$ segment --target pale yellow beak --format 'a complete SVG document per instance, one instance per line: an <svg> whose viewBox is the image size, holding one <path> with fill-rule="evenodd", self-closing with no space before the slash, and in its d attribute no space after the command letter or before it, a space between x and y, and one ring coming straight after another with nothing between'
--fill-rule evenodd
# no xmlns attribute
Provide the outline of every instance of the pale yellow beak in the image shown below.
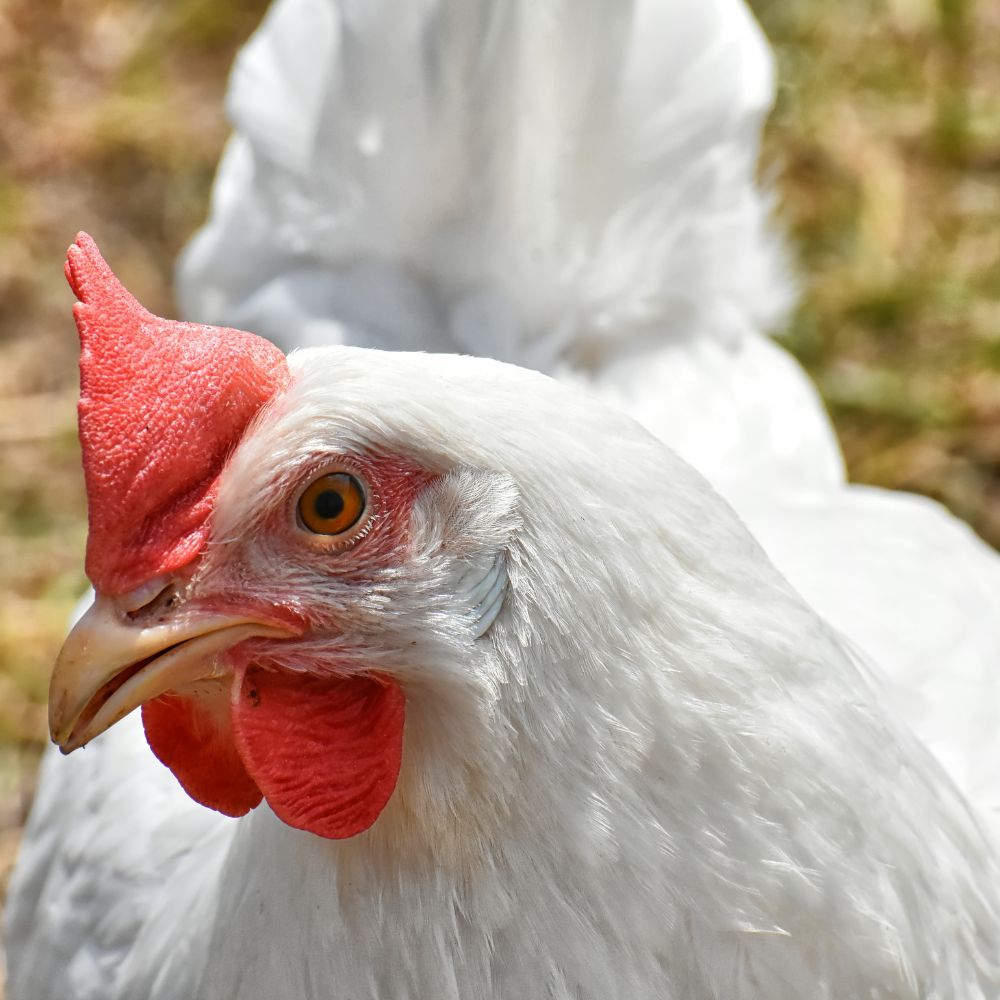
<svg viewBox="0 0 1000 1000"><path fill-rule="evenodd" d="M52 739L66 754L87 743L146 701L199 680L222 677L227 673L217 654L252 636L288 637L291 631L243 617L195 613L174 622L143 627L131 621L111 597L98 596L69 634L57 658L50 683L49 722Z"/></svg>

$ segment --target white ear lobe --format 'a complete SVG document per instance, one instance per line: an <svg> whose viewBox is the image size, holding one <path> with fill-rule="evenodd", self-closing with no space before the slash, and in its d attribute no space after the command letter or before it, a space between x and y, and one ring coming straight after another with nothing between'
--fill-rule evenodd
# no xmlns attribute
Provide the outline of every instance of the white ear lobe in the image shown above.
<svg viewBox="0 0 1000 1000"><path fill-rule="evenodd" d="M501 552L496 555L485 576L480 576L477 570L471 570L459 584L458 593L467 595L465 599L470 611L470 619L475 638L479 638L486 633L500 612L507 594L509 582L505 552Z"/></svg>
<svg viewBox="0 0 1000 1000"><path fill-rule="evenodd" d="M424 491L414 508L412 526L414 540L425 558L433 561L443 588L450 594L452 607L463 616L474 639L484 635L499 613L508 589L506 552L512 536L520 526L519 504L520 496L515 482L506 474L461 466L450 472Z"/></svg>

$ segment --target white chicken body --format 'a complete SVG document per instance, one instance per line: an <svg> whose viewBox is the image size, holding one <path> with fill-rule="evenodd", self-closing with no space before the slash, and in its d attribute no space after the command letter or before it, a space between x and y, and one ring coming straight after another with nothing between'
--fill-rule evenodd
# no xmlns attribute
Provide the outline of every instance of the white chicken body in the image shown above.
<svg viewBox="0 0 1000 1000"><path fill-rule="evenodd" d="M378 656L408 686L407 754L395 796L372 830L339 844L289 829L263 808L236 825L190 806L148 836L152 845L175 829L204 847L177 857L166 883L115 887L116 905L137 918L135 940L118 961L103 995L170 1000L191 997L611 997L990 997L997 982L999 884L996 852L930 755L885 710L881 694L828 627L787 587L735 516L698 475L624 418L601 412L588 398L531 374L476 359L361 353L342 347L295 355L293 388L233 456L220 492L220 537L209 558L224 561L232 545L266 551L266 542L235 540L227 528L282 500L272 487L301 454L388 451L446 471L461 503L447 503L440 492L418 505L407 575L380 614ZM478 558L503 545L511 578L507 605L485 639L469 641L460 596L440 592L456 561ZM99 767L103 756L147 772L130 749L142 739L135 730L94 748ZM595 453L594 440L614 441L617 447ZM518 401L523 419L503 420Z"/></svg>
<svg viewBox="0 0 1000 1000"><path fill-rule="evenodd" d="M765 336L791 302L791 281L755 178L759 129L773 95L773 69L766 42L741 1L517 4L438 3L401 21L394 5L281 0L236 63L228 107L237 129L217 180L212 218L182 259L178 287L187 313L201 320L255 330L287 348L341 342L377 348L469 352L536 368L586 389L635 418L705 475L736 508L795 587L889 676L894 705L1000 829L1000 559L949 513L923 499L847 485L835 435L814 388L793 359ZM305 64L325 67L324 75L301 72Z"/></svg>
<svg viewBox="0 0 1000 1000"><path fill-rule="evenodd" d="M13 888L8 925L12 999L369 998L876 998L992 999L1000 991L997 847L905 724L912 725L978 808L1000 807L1000 672L996 558L931 505L847 489L832 432L807 378L761 332L788 303L788 284L753 180L758 128L773 90L767 48L741 3L364 4L282 0L240 60L229 101L237 129L218 180L212 222L185 256L180 289L189 315L264 333L287 347L332 343L474 352L541 368L630 412L727 495L805 597L891 675L887 688L783 582L727 507L682 461L596 401L525 374L466 359L371 356L340 349L294 355L296 416L275 414L233 457L219 507L234 524L299 434L330 433L322 446L388 444L440 467L486 470L517 488L488 495L477 530L509 547L510 600L488 636L470 645L458 617L423 621L419 602L382 628L400 651L399 625L420 640L395 667L408 678L407 746L398 792L371 831L337 844L283 826L264 806L237 823L193 805L151 756L133 718L66 760L49 755Z"/></svg>

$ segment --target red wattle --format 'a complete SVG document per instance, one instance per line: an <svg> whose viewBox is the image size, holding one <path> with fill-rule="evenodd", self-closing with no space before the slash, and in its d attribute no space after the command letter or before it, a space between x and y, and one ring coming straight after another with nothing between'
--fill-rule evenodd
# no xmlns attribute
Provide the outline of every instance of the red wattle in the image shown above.
<svg viewBox="0 0 1000 1000"><path fill-rule="evenodd" d="M395 789L401 762L406 699L399 685L389 678L368 676L326 678L250 666L233 692L232 721L237 747L246 769L276 815L289 825L331 839L347 838L366 830L376 820Z"/></svg>
<svg viewBox="0 0 1000 1000"><path fill-rule="evenodd" d="M259 804L262 798L262 793L247 772L236 750L231 723L228 688L220 685L217 690L188 697L172 693L165 694L142 705L142 717L147 741L155 756L170 769L187 793L196 801L228 816L242 816Z"/></svg>

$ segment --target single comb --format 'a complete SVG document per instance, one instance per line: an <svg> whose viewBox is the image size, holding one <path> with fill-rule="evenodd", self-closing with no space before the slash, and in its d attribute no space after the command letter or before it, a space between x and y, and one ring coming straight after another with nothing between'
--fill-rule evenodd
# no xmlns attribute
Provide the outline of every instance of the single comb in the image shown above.
<svg viewBox="0 0 1000 1000"><path fill-rule="evenodd" d="M78 413L89 514L86 571L98 591L113 595L129 591L154 576L174 571L190 562L205 545L221 469L259 409L286 388L291 378L282 352L268 341L247 332L159 318L142 307L117 279L90 236L81 232L67 253L66 276L79 301L73 308L81 342L81 391Z"/></svg>

